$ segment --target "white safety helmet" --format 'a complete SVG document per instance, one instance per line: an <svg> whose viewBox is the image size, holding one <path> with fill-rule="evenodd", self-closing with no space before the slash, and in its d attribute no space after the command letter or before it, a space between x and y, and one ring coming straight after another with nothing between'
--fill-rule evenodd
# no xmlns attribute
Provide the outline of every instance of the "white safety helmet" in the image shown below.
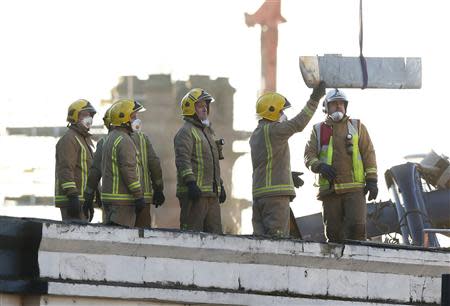
<svg viewBox="0 0 450 306"><path fill-rule="evenodd" d="M325 98L323 102L323 109L324 113L328 113L328 103L338 100L343 100L345 103L345 110L347 111L348 100L344 92L336 88L334 88L327 93Z"/></svg>

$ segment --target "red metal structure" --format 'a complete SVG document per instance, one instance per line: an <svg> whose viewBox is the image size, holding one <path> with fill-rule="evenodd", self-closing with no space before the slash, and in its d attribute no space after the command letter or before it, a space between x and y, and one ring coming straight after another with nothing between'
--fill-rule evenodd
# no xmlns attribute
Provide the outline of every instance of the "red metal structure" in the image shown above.
<svg viewBox="0 0 450 306"><path fill-rule="evenodd" d="M286 22L285 18L281 16L281 0L266 0L260 8L252 15L245 13L245 22L250 28L256 24L261 24L261 87L260 94L270 91L276 91L276 77L277 55L278 33L278 24Z"/></svg>

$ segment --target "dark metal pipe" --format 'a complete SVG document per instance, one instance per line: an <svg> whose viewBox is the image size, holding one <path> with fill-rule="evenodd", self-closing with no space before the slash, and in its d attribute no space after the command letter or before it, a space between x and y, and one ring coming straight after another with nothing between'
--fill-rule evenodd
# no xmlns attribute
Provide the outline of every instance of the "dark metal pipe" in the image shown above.
<svg viewBox="0 0 450 306"><path fill-rule="evenodd" d="M450 228L450 190L446 189L442 190L436 190L431 192L423 193L426 204L426 209L431 220L433 228Z"/></svg>
<svg viewBox="0 0 450 306"><path fill-rule="evenodd" d="M392 175L392 180L393 184L398 186L398 201L394 199L396 205L402 206L405 212L405 216L400 216L399 223L402 224L406 220L408 225L409 235L412 240L412 244L417 245L423 245L423 229L430 228L432 227L430 219L428 215L424 198L420 174L417 170L417 166L412 163L405 163L407 164L398 165L391 168L389 173ZM429 242L431 247L439 247L439 243L435 234L434 233L429 235Z"/></svg>
<svg viewBox="0 0 450 306"><path fill-rule="evenodd" d="M387 202L369 203L367 205L367 235L369 238L384 235L382 234L396 233L400 232L398 221L397 213L395 205L390 201L385 201Z"/></svg>

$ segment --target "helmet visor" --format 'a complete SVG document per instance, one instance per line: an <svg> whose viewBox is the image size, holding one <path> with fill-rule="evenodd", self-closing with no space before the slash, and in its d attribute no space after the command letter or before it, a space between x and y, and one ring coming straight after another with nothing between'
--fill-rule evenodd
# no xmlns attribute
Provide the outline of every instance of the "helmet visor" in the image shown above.
<svg viewBox="0 0 450 306"><path fill-rule="evenodd" d="M139 102L135 100L134 99L133 112L133 113L137 112L141 112L146 111L146 110L143 105Z"/></svg>
<svg viewBox="0 0 450 306"><path fill-rule="evenodd" d="M86 111L93 115L97 114L95 109L89 101L86 101L86 105L79 110L82 111Z"/></svg>
<svg viewBox="0 0 450 306"><path fill-rule="evenodd" d="M291 103L285 98L285 102L282 108L282 110L284 110L291 107Z"/></svg>

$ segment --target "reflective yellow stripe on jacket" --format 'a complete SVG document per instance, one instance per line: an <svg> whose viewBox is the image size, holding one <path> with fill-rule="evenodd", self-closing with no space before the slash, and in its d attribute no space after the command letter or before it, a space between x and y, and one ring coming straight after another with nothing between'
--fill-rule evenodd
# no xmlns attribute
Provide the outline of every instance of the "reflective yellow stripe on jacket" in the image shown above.
<svg viewBox="0 0 450 306"><path fill-rule="evenodd" d="M67 203L68 201L68 197L65 195L56 195L55 198L55 203L64 203L62 202ZM78 196L80 203L83 203L84 201L84 197L80 196Z"/></svg>
<svg viewBox="0 0 450 306"><path fill-rule="evenodd" d="M102 193L102 199L106 201L110 200L111 201L121 201L119 200L126 201L134 201L134 197L130 194L118 194Z"/></svg>
<svg viewBox="0 0 450 306"><path fill-rule="evenodd" d="M253 190L253 196L256 197L263 194L273 191L290 191L294 190L294 189L292 185L285 184L287 185L277 185L262 187L254 189Z"/></svg>
<svg viewBox="0 0 450 306"><path fill-rule="evenodd" d="M117 159L117 147L123 138L124 137L120 136L114 141L114 143L112 151L112 162L113 182L113 186L112 191L113 189L113 194L118 194L119 182L120 176Z"/></svg>
<svg viewBox="0 0 450 306"><path fill-rule="evenodd" d="M203 181L203 174L204 168L202 152L202 140L200 136L195 128L192 128L192 135L194 136L195 142L196 157L198 165L197 178L197 182L196 180L197 185L201 188Z"/></svg>
<svg viewBox="0 0 450 306"><path fill-rule="evenodd" d="M213 192L213 187L211 186L199 186L202 192ZM188 188L185 186L181 186L177 187L177 192L188 192ZM218 191L220 194L221 188L221 186L218 186Z"/></svg>
<svg viewBox="0 0 450 306"><path fill-rule="evenodd" d="M139 160L142 165L143 175L143 181L144 187L143 185L144 199L148 199L152 198L153 194L152 193L152 189L150 185L149 167L148 164L148 155L147 144L144 133L138 133L140 152L139 156L141 160Z"/></svg>
<svg viewBox="0 0 450 306"><path fill-rule="evenodd" d="M76 188L76 183L74 182L65 182L67 183L62 183L61 186L63 189Z"/></svg>
<svg viewBox="0 0 450 306"><path fill-rule="evenodd" d="M273 161L272 148L270 138L269 130L269 126L268 124L264 126L264 137L266 146L267 154L266 176L266 187L271 186L272 170L272 159Z"/></svg>
<svg viewBox="0 0 450 306"><path fill-rule="evenodd" d="M80 154L81 168L81 184L80 193L81 197L83 197L85 188L86 188L88 174L87 157L87 153L85 148L82 143L79 139L78 137L75 137L77 141L80 145L81 150Z"/></svg>
<svg viewBox="0 0 450 306"><path fill-rule="evenodd" d="M186 169L181 171L180 172L180 176L182 177L186 177L184 176L189 175L192 174L193 176L193 172L192 169Z"/></svg>

